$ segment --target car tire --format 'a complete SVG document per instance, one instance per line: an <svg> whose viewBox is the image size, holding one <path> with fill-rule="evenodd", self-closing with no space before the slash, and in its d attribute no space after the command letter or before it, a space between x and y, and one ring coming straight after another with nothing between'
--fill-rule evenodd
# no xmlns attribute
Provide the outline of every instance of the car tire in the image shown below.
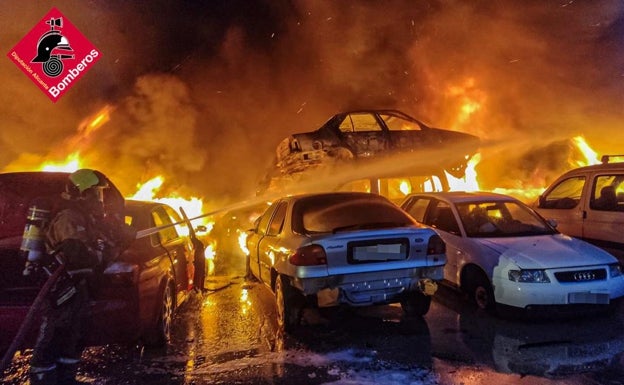
<svg viewBox="0 0 624 385"><path fill-rule="evenodd" d="M411 317L415 317L424 316L429 311L431 303L432 298L420 292L411 292L406 294L406 295L400 302L402 309L406 316Z"/></svg>
<svg viewBox="0 0 624 385"><path fill-rule="evenodd" d="M159 306L158 317L157 321L152 328L145 335L145 340L144 342L147 347L159 348L165 346L170 341L171 335L171 326L173 319L174 306L172 290L170 285L166 285L163 290Z"/></svg>
<svg viewBox="0 0 624 385"><path fill-rule="evenodd" d="M472 301L478 308L491 313L495 313L495 302L493 288L488 278L482 272L472 272L474 273L469 275L467 284L468 292Z"/></svg>
<svg viewBox="0 0 624 385"><path fill-rule="evenodd" d="M290 332L300 324L301 312L302 308L300 299L302 295L294 288L290 284L287 277L278 274L275 284L275 292L277 311L277 320L278 328L286 332Z"/></svg>

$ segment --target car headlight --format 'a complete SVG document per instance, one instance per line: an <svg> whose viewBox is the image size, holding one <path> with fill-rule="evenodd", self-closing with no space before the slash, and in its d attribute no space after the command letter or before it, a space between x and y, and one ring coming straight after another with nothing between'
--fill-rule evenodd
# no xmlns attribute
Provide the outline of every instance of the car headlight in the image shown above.
<svg viewBox="0 0 624 385"><path fill-rule="evenodd" d="M533 269L528 269L526 270L510 270L508 274L509 279L514 282L533 283L550 283L550 280L546 274L545 270Z"/></svg>
<svg viewBox="0 0 624 385"><path fill-rule="evenodd" d="M614 278L622 275L622 268L620 264L618 263L614 263L616 264L610 264L609 267L609 274L611 278Z"/></svg>

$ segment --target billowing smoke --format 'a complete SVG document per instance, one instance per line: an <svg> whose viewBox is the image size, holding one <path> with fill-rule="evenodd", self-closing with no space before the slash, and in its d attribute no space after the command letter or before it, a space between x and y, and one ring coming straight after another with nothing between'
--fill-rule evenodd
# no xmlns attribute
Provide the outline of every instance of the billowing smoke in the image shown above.
<svg viewBox="0 0 624 385"><path fill-rule="evenodd" d="M571 165L558 161L575 155L556 144L580 134L600 153L617 152L624 135L621 125L624 92L624 5L616 0L594 2L519 0L502 2L480 1L319 1L135 2L79 2L66 0L55 4L103 54L102 58L57 104L53 104L8 60L0 60L3 126L1 136L0 168L33 168L42 160L66 155L82 121L106 105L113 106L110 120L80 145L91 166L107 171L126 194L155 175L165 174L167 190L225 201L249 196L273 158L276 144L287 134L314 130L335 112L355 108L398 108L433 126L474 133L484 140L478 171L484 188L511 187L543 167L543 183ZM4 28L0 43L6 52L50 9L48 2L11 3L3 6L0 16Z"/></svg>

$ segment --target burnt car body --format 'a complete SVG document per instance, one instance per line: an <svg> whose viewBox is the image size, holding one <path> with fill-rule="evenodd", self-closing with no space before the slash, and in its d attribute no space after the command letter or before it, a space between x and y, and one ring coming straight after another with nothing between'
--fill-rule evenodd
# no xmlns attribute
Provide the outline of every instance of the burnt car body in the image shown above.
<svg viewBox="0 0 624 385"><path fill-rule="evenodd" d="M331 159L365 159L400 152L415 152L434 149L438 150L449 149L451 154L440 155L438 166L457 177L462 177L469 158L477 152L480 140L475 136L460 132L430 127L422 122L398 110L356 110L336 114L318 129L311 132L293 134L280 142L276 150L276 168L283 174L291 174L315 167Z"/></svg>
<svg viewBox="0 0 624 385"><path fill-rule="evenodd" d="M90 323L85 343L89 345L99 345L116 342L137 342L141 339L146 345L159 346L167 342L173 311L189 297L192 272L193 253L188 238L179 235L175 227L162 229L154 234L134 240L122 254L106 266L92 295L93 299L90 304ZM17 172L0 174L0 326L0 352L5 352L19 329L46 278L45 273L24 276L25 256L20 250L28 210L33 201L44 198L53 203L61 199L60 194L64 189L69 173L53 172ZM111 181L104 193L106 215L128 223L138 230L169 223L180 218L169 215L173 210L157 203L126 201ZM20 348L30 347L34 343L39 323L37 318Z"/></svg>

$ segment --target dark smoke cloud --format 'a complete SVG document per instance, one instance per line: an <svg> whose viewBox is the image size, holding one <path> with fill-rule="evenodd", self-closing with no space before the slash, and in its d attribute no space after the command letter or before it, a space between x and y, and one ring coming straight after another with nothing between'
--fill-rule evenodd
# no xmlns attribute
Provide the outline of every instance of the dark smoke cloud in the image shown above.
<svg viewBox="0 0 624 385"><path fill-rule="evenodd" d="M549 168L548 176L570 167L567 163L537 160L559 150L548 159L564 159L575 155L564 146L551 145L581 134L599 153L616 152L624 136L621 126L624 92L624 5L619 1L422 1L189 1L64 1L54 3L103 54L102 59L57 104L52 104L8 59L0 60L3 127L0 136L0 167L34 167L39 160L68 153L67 144L83 120L106 105L114 106L110 121L93 135L84 151L92 165L112 175L127 193L158 172L166 175L168 189L225 201L250 195L265 168L270 165L278 141L290 133L315 130L331 115L347 108L399 108L435 126L470 132L485 139L479 169L483 188L512 187L516 180L529 178L534 168ZM0 43L5 53L51 8L50 2L7 2L0 11L0 21L4 28ZM479 106L470 112L461 112L468 101Z"/></svg>

